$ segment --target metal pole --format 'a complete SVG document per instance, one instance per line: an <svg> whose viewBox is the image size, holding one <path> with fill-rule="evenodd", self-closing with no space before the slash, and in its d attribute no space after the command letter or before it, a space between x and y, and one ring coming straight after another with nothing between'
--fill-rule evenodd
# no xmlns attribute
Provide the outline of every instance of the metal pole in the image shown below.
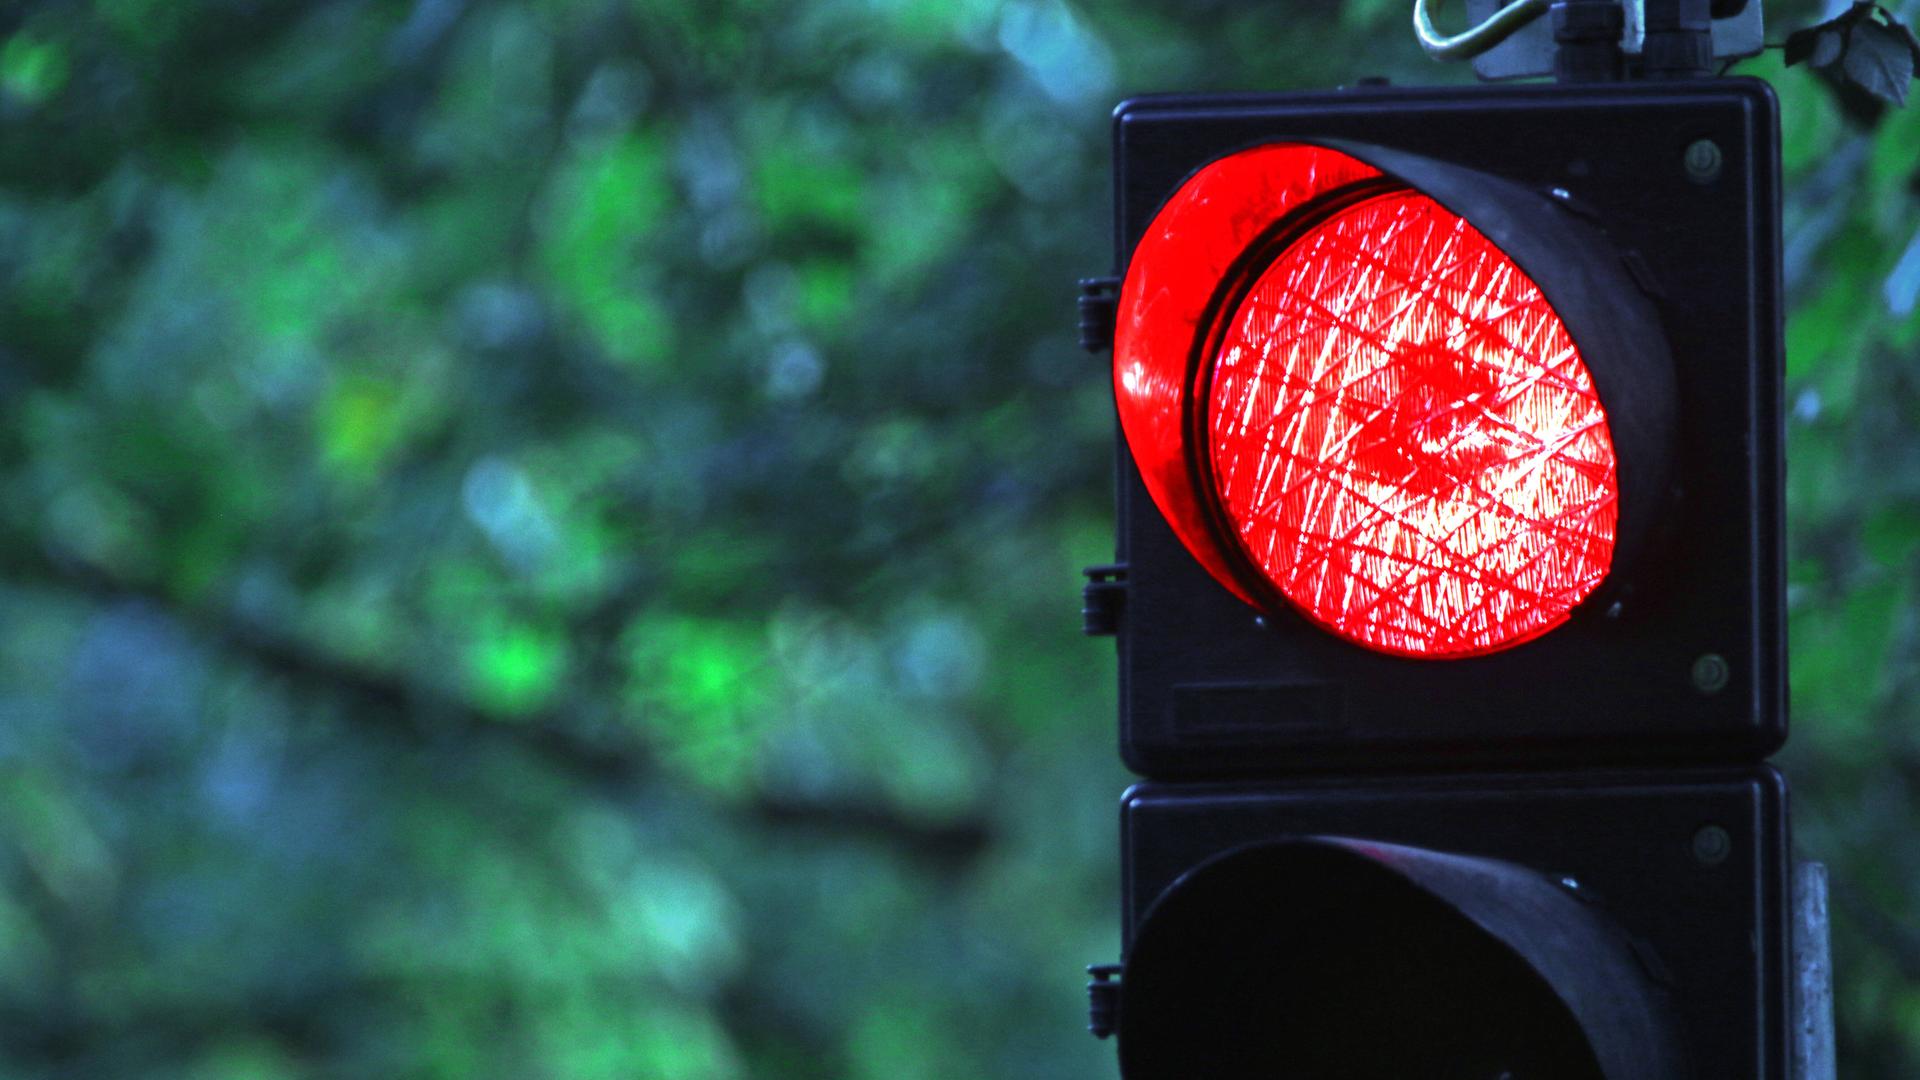
<svg viewBox="0 0 1920 1080"><path fill-rule="evenodd" d="M1802 862L1795 867L1792 885L1794 915L1792 954L1794 969L1794 994L1793 1075L1796 1080L1835 1080L1836 1070L1832 992L1833 982L1830 954L1826 867L1818 862Z"/></svg>

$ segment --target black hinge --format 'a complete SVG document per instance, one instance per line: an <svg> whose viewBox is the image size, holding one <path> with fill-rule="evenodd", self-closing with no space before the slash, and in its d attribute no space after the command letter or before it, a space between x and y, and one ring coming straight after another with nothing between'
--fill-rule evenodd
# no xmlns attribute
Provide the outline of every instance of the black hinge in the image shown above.
<svg viewBox="0 0 1920 1080"><path fill-rule="evenodd" d="M1085 568L1083 572L1088 580L1083 589L1083 633L1089 636L1110 636L1117 633L1124 609L1127 569L1126 564L1104 564Z"/></svg>
<svg viewBox="0 0 1920 1080"><path fill-rule="evenodd" d="M1089 965L1086 970L1092 979L1087 985L1089 1000L1089 1015L1088 1030L1097 1038L1104 1039L1113 1034L1116 1028L1120 1004L1121 983L1117 978L1123 970L1121 965L1113 964Z"/></svg>
<svg viewBox="0 0 1920 1080"><path fill-rule="evenodd" d="M1084 351L1097 352L1112 348L1117 310L1117 302L1121 281L1115 277L1097 277L1080 279L1078 303L1080 344Z"/></svg>

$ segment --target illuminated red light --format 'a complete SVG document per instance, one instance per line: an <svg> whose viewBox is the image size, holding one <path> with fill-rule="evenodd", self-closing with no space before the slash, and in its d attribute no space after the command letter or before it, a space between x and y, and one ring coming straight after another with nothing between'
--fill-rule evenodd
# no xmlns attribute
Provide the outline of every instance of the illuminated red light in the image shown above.
<svg viewBox="0 0 1920 1080"><path fill-rule="evenodd" d="M1560 624L1608 573L1618 509L1615 461L1603 409L1573 341L1536 284L1477 230L1426 196L1404 190L1351 205L1310 230L1270 263L1232 315L1212 370L1207 422L1214 486L1242 547L1266 578L1307 615L1345 637L1390 652L1436 657L1475 655L1524 641Z"/></svg>
<svg viewBox="0 0 1920 1080"><path fill-rule="evenodd" d="M1163 209L1137 248L1122 290L1114 375L1123 428L1150 494L1184 543L1213 575L1250 603L1275 593L1331 632L1374 649L1418 657L1463 657L1510 647L1558 626L1609 572L1618 520L1618 473L1606 416L1577 347L1536 284L1498 247L1446 208L1337 150L1289 144L1257 148L1219 160L1192 177Z"/></svg>
<svg viewBox="0 0 1920 1080"><path fill-rule="evenodd" d="M1254 148L1218 160L1190 178L1158 214L1136 248L1123 283L1115 334L1114 387L1123 430L1142 478L1155 503L1185 545L1217 580L1251 603L1253 595L1237 581L1226 555L1217 545L1191 483L1185 414L1189 361L1218 287L1236 262L1267 228L1327 190L1380 176L1378 170L1338 151L1310 145L1279 144Z"/></svg>

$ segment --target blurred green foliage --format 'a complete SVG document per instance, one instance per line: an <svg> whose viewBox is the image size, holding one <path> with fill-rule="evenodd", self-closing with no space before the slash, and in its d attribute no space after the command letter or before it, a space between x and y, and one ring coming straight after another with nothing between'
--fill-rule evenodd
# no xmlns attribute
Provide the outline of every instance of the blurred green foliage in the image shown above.
<svg viewBox="0 0 1920 1080"><path fill-rule="evenodd" d="M1073 347L1072 279L1108 266L1106 111L1123 92L1459 80L1413 48L1402 0L1070 4L1064 0L107 0L0 7L0 483L0 883L0 1077L1061 1078L1112 1076L1110 1049L1082 1036L1077 966L1117 951L1111 652L1076 635L1076 570L1110 555L1110 403L1101 369ZM1878 111L1774 57L1745 66L1777 81L1787 120L1795 739L1789 753L1803 847L1833 864L1846 1076L1920 1076L1920 629L1914 595L1920 568L1920 111ZM1776 26L1812 22L1813 5L1780 6Z"/></svg>

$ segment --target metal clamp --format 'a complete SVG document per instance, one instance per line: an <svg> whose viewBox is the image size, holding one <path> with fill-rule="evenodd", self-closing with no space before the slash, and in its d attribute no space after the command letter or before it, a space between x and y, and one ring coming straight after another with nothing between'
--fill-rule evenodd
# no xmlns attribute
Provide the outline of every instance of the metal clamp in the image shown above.
<svg viewBox="0 0 1920 1080"><path fill-rule="evenodd" d="M1080 345L1084 351L1097 352L1113 347L1118 298L1121 281L1115 277L1095 277L1080 279L1078 301Z"/></svg>
<svg viewBox="0 0 1920 1080"><path fill-rule="evenodd" d="M1104 564L1085 568L1083 572L1088 580L1083 589L1083 633L1088 636L1109 636L1117 634L1124 609L1127 569L1126 564Z"/></svg>
<svg viewBox="0 0 1920 1080"><path fill-rule="evenodd" d="M1550 0L1513 0L1478 25L1462 33L1450 36L1442 35L1435 26L1429 13L1429 0L1415 0L1413 20L1416 35L1428 55L1439 60L1471 59L1493 48L1520 29L1546 13L1550 6Z"/></svg>
<svg viewBox="0 0 1920 1080"><path fill-rule="evenodd" d="M1121 984L1117 979L1123 970L1122 965L1114 964L1088 965L1086 969L1092 980L1087 985L1089 1000L1089 1015L1088 1030L1097 1038L1106 1039L1116 1031L1120 1001Z"/></svg>

